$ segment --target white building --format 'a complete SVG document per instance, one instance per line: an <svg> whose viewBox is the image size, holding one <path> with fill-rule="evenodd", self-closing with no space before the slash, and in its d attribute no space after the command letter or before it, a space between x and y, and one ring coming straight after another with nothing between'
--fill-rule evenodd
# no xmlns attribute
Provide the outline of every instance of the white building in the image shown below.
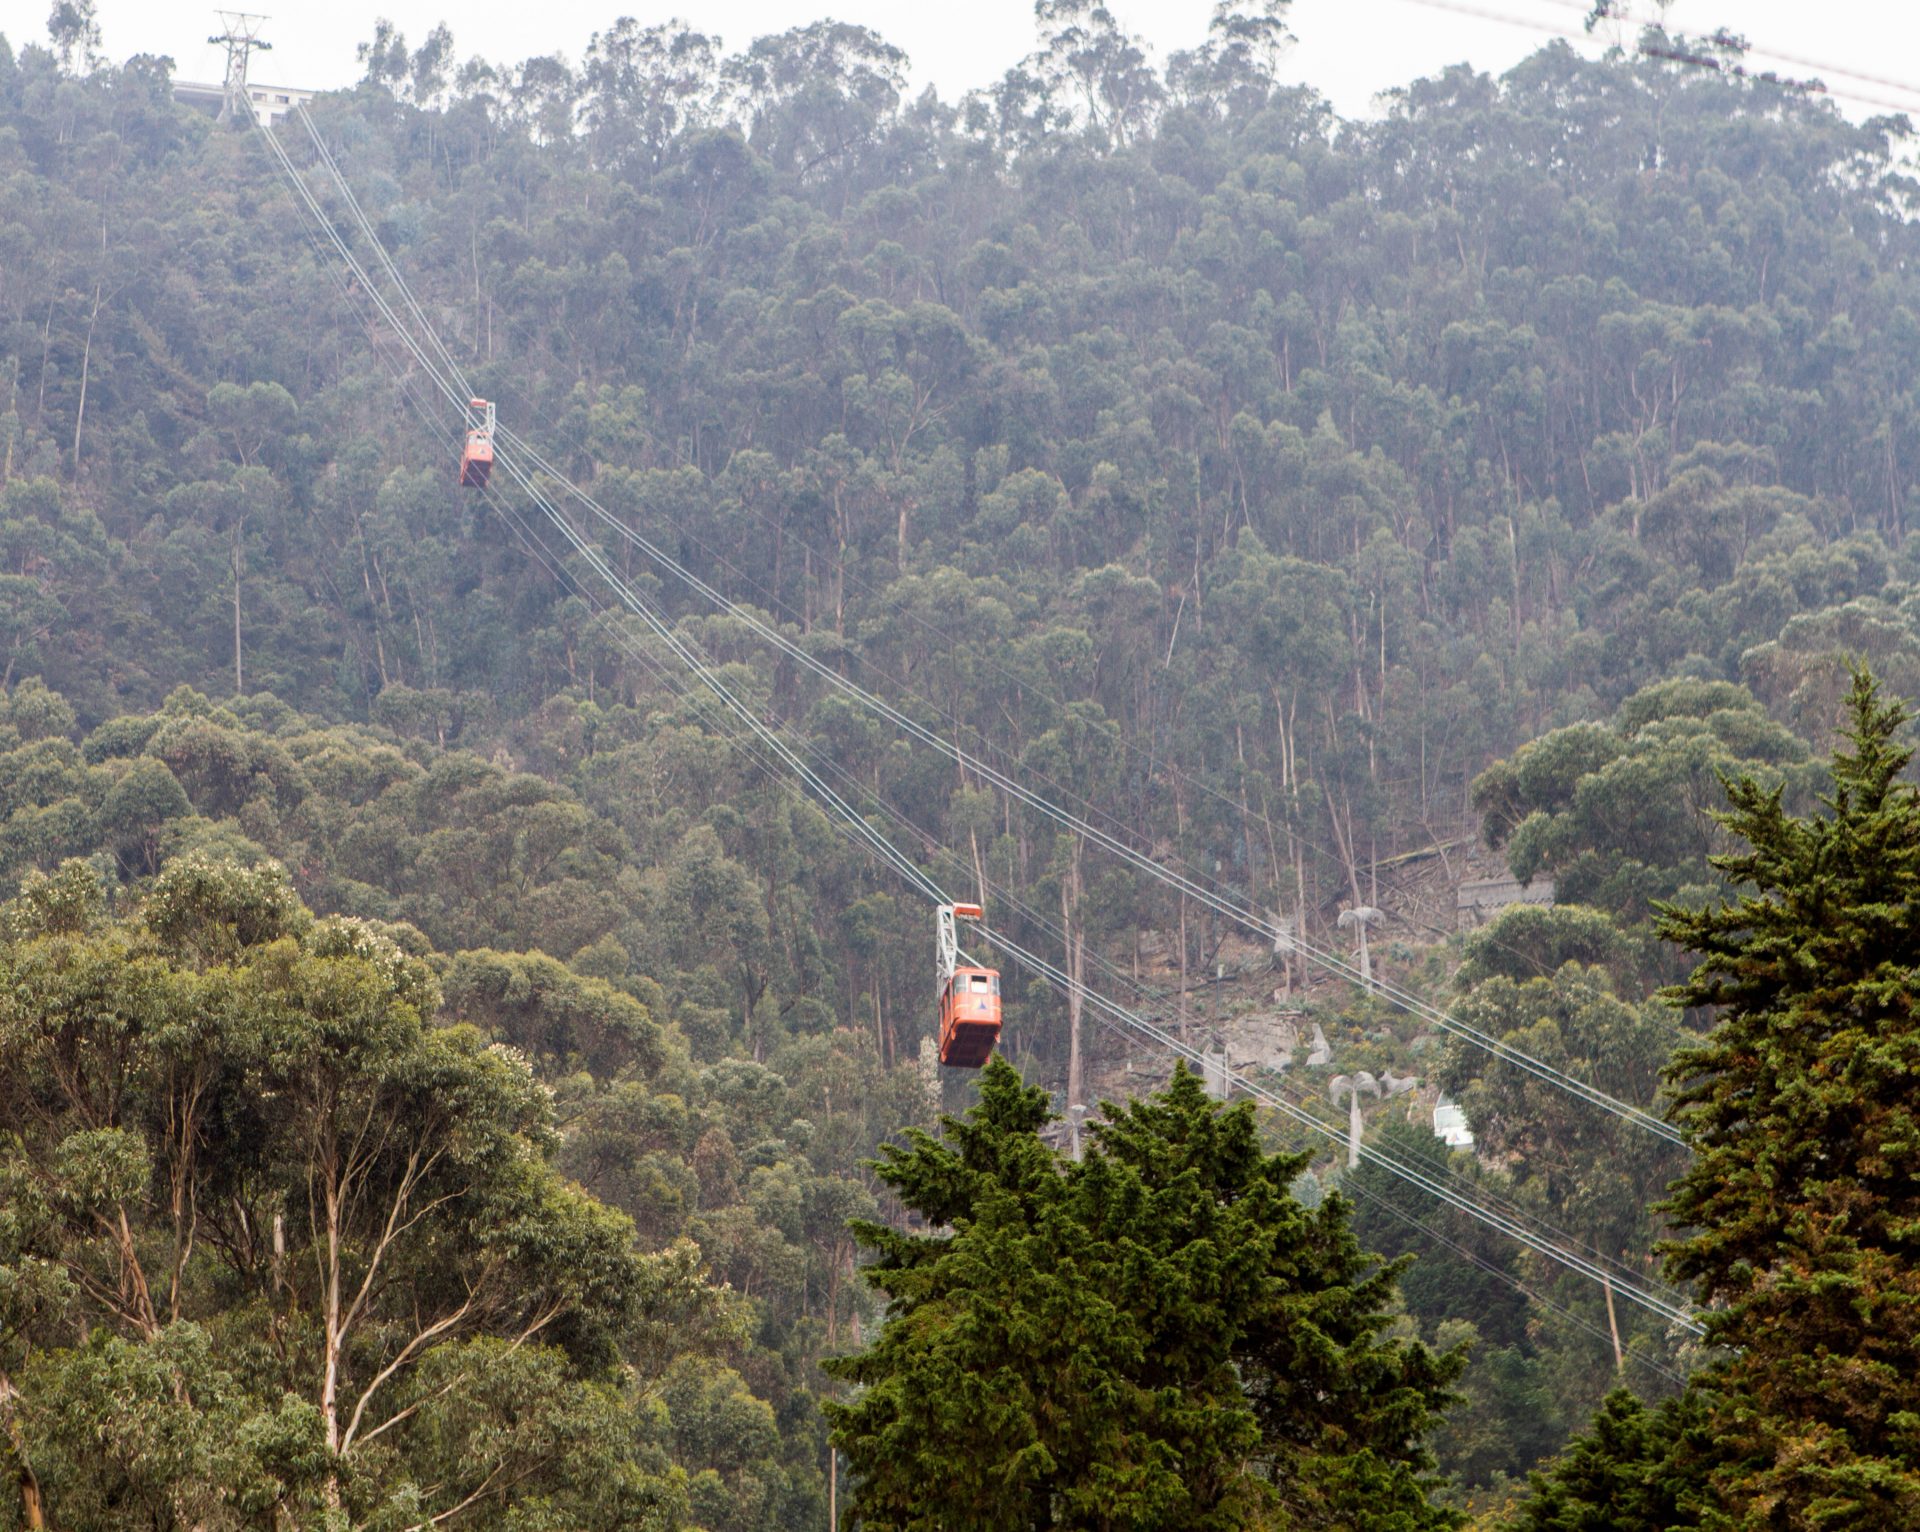
<svg viewBox="0 0 1920 1532"><path fill-rule="evenodd" d="M319 91L286 86L268 85L254 85L249 83L248 93L257 113L270 127L291 113L294 107L310 102L318 95Z"/></svg>
<svg viewBox="0 0 1920 1532"><path fill-rule="evenodd" d="M291 113L295 106L312 101L320 92L310 89L248 82L247 93L256 113L267 125L272 126ZM212 113L218 113L224 100L224 88L218 84L177 80L172 83L175 101Z"/></svg>
<svg viewBox="0 0 1920 1532"><path fill-rule="evenodd" d="M1433 1131L1435 1136L1440 1139L1450 1148L1473 1148L1474 1140L1463 1108L1449 1101L1443 1095L1436 1104L1433 1115Z"/></svg>

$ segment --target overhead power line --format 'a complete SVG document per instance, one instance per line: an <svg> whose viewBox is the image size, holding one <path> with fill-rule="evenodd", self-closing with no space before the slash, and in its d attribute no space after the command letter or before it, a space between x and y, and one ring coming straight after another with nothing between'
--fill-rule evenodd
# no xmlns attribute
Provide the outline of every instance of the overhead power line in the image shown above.
<svg viewBox="0 0 1920 1532"><path fill-rule="evenodd" d="M1684 1144L1684 1136L1669 1124L1435 1006L1392 981L1366 975L1342 956L1321 948L1300 934L1175 870L1123 840L1026 787L1018 779L866 690L735 602L606 509L558 471L514 431L503 427L500 436L612 531L811 674L878 715L912 739L949 757L969 772L1066 829L1252 933L1285 946L1328 971L1384 996L1394 1005L1480 1047L1497 1058L1671 1143Z"/></svg>
<svg viewBox="0 0 1920 1532"><path fill-rule="evenodd" d="M1867 84L1894 90L1915 98L1908 109L1920 109L1920 83L1866 71L1781 50L1763 42L1756 42L1744 33L1740 35L1746 55L1814 71L1823 83L1828 76L1854 80ZM1662 24L1657 16L1650 16L1630 9L1610 12L1610 18L1631 25L1657 28ZM1580 13L1583 17L1591 12L1593 0L1537 0L1542 3L1564 11Z"/></svg>
<svg viewBox="0 0 1920 1532"><path fill-rule="evenodd" d="M1625 52L1716 73L1733 75L1793 93L1819 95L1903 114L1916 111L1920 101L1893 99L1851 88L1831 86L1823 79L1788 79L1746 69L1735 58L1731 64L1697 50L1648 42L1644 38ZM1406 4L1492 22L1573 43L1590 42L1588 33L1532 15L1522 15L1465 0L1400 0ZM1825 72L1844 75L1913 94L1916 87L1884 77L1871 77L1850 71L1827 68ZM1749 45L1748 53L1798 67L1823 68L1811 61ZM1575 2L1565 7L1585 11L1586 7ZM1698 43L1709 39L1690 39Z"/></svg>
<svg viewBox="0 0 1920 1532"><path fill-rule="evenodd" d="M750 730L778 764L803 782L875 856L894 868L912 888L938 903L946 900L940 887L861 815L745 704L649 604L640 599L550 500L535 474L550 474L549 465L509 434L510 449L496 459L577 554L731 715ZM325 162L355 211L355 220L427 341L414 334L328 219L276 137L261 124L260 131L305 206L429 379L464 412L470 392L463 374L442 346L328 155ZM1694 1325L1690 1313L1655 1294L1616 1282L1611 1272L1536 1235L1509 1218L1461 1198L1442 1183L1402 1165L1389 1165L1390 1171L1567 1267L1614 1287L1623 1297L1682 1327ZM1197 1053L1159 1027L1098 994L997 931L989 930L988 937L1015 961L1180 1056L1198 1060ZM1239 1075L1230 1076L1238 1086L1324 1134L1338 1132L1275 1093ZM566 486L604 518L607 513L570 485ZM1094 828L1066 818L1084 832Z"/></svg>

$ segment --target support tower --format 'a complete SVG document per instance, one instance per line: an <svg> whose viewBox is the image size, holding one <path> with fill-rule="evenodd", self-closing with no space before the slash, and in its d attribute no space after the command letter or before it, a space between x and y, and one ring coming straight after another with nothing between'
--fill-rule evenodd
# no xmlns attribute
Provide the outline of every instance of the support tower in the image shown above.
<svg viewBox="0 0 1920 1532"><path fill-rule="evenodd" d="M251 115L251 103L248 97L247 80L250 55L256 51L270 51L273 45L259 38L261 24L270 17L261 14L215 11L224 28L222 33L210 36L208 42L225 46L227 55L222 104L218 120L224 122L237 118L245 122Z"/></svg>

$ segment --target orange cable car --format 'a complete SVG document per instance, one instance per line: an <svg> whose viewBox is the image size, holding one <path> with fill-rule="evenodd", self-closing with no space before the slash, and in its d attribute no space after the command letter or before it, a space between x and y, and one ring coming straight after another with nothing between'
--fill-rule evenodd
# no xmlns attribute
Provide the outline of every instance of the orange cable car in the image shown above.
<svg viewBox="0 0 1920 1532"><path fill-rule="evenodd" d="M464 488L485 489L493 462L493 436L495 424L495 406L491 401L475 398L470 401L471 407L484 412L484 425L468 430L460 465L459 484Z"/></svg>
<svg viewBox="0 0 1920 1532"><path fill-rule="evenodd" d="M1002 1012L999 971L990 968L959 964L955 919L982 920L984 910L977 904L940 905L936 913L940 983L939 1062L949 1067L980 1068L991 1055L1001 1032Z"/></svg>

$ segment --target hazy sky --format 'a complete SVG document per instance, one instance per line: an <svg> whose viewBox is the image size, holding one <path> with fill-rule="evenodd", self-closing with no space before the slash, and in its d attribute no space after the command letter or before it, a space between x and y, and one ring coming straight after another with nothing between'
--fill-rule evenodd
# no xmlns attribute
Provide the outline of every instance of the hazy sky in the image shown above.
<svg viewBox="0 0 1920 1532"><path fill-rule="evenodd" d="M688 14L734 49L759 36L828 15L870 26L910 54L916 84L932 83L949 99L992 80L1033 47L1032 0L653 0L253 0L272 14L265 31L276 51L255 61L255 80L330 88L356 78L355 45L371 36L375 18L389 16L414 43L442 18L452 25L458 53L508 62L556 50L577 61L591 35L624 13L651 22ZM1578 31L1586 0L1295 0L1291 25L1299 40L1286 61L1288 76L1317 85L1344 115L1365 115L1375 93L1464 59L1485 70L1501 72L1557 30ZM1830 66L1826 79L1860 99L1842 102L1856 114L1908 103L1920 115L1920 6L1882 0L1673 0L1670 24L1697 32L1732 23L1758 45L1788 57L1765 62L1783 73L1808 74L1801 58ZM224 54L203 41L216 27L213 7L196 0L96 0L107 54L117 60L139 51L171 55L182 78L218 80ZM1115 10L1163 56L1202 38L1212 0L1109 0ZM51 0L0 0L0 31L12 42L42 41ZM1877 83L1840 76L1838 68L1890 77Z"/></svg>

